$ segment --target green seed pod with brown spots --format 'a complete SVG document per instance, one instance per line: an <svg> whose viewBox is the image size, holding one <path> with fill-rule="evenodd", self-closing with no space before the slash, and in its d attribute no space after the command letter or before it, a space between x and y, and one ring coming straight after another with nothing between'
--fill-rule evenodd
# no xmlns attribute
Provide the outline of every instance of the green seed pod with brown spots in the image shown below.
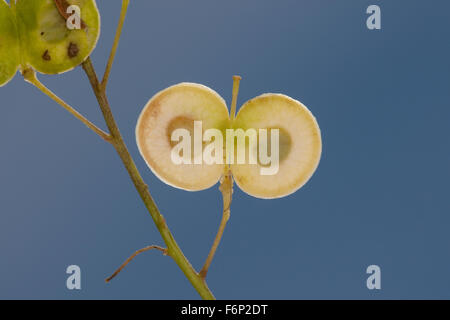
<svg viewBox="0 0 450 320"><path fill-rule="evenodd" d="M14 16L12 11L8 4L4 0L0 0L0 86L4 85L11 80L17 71L20 63L20 50L19 39Z"/></svg>
<svg viewBox="0 0 450 320"><path fill-rule="evenodd" d="M91 53L95 47L100 34L100 15L95 0L16 0L16 17L23 53L22 68L30 66L39 72L47 74L58 74L71 70L83 62ZM80 16L73 20L78 11Z"/></svg>
<svg viewBox="0 0 450 320"><path fill-rule="evenodd" d="M100 17L95 0L11 0L10 5L4 0L0 0L0 87L12 79L19 67L23 70L32 68L39 72L47 74L58 74L71 70L83 62L94 50L100 34Z"/></svg>

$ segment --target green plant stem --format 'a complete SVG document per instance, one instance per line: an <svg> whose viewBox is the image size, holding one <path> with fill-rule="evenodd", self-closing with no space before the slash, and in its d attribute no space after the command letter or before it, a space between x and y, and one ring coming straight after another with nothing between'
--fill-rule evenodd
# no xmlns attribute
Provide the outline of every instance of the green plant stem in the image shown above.
<svg viewBox="0 0 450 320"><path fill-rule="evenodd" d="M223 236L223 234L230 216L230 209L232 200L233 186L233 180L229 165L226 165L219 189L221 191L223 199L223 213L218 232L217 233L212 246L205 262L199 274L202 278L206 278L207 273ZM237 75L233 76L233 80L232 101L230 111L230 117L232 123L235 118L236 112L237 100L239 92L241 77Z"/></svg>
<svg viewBox="0 0 450 320"><path fill-rule="evenodd" d="M106 89L110 74L112 67L116 54L120 38L121 38L122 31L128 8L130 0L122 0L122 6L118 25L117 27L114 41L110 54L107 64L105 72L101 83L102 89Z"/></svg>
<svg viewBox="0 0 450 320"><path fill-rule="evenodd" d="M233 184L233 179L230 171L227 165L227 167L221 181L220 189L222 193L223 199L223 214L220 225L212 246L203 267L199 273L200 276L205 279L210 266L215 255L217 249L220 243L227 223L230 217L230 208L232 200Z"/></svg>
<svg viewBox="0 0 450 320"><path fill-rule="evenodd" d="M176 242L168 227L164 218L159 211L151 195L130 154L122 137L112 113L106 94L106 87L114 60L121 34L127 10L129 4L129 0L123 0L122 5L122 9L113 46L110 55L102 82L99 82L96 72L89 57L82 65L84 70L89 80L109 130L110 134L103 131L97 127L46 87L37 79L35 71L31 69L27 69L22 72L25 80L35 86L59 104L105 140L113 145L122 161L139 194L150 214L168 249L157 246L150 246L137 251L110 277L106 280L108 281L117 275L134 257L143 252L153 249L161 250L164 254L170 256L177 264L199 294L203 299L214 300L214 296L208 287L203 277L198 274L186 258Z"/></svg>
<svg viewBox="0 0 450 320"><path fill-rule="evenodd" d="M86 125L89 128L101 137L107 142L111 142L111 136L99 128L87 119L72 107L60 98L39 81L36 75L36 72L32 69L27 69L21 72L23 76L26 81L33 85L49 97L60 105L76 118Z"/></svg>
<svg viewBox="0 0 450 320"><path fill-rule="evenodd" d="M167 247L167 253L176 263L203 299L215 299L203 278L198 274L186 258L176 242L166 223L164 218L159 211L153 199L150 194L147 186L141 176L130 154L122 137L112 113L105 91L98 80L97 75L89 57L82 65L85 72L89 80L111 135L111 142L116 150L124 165L140 196L151 216Z"/></svg>
<svg viewBox="0 0 450 320"><path fill-rule="evenodd" d="M232 102L230 110L230 118L233 123L234 120L236 115L236 111L237 101L239 90L241 78L241 77L236 75L234 76L233 77L233 85L232 98Z"/></svg>

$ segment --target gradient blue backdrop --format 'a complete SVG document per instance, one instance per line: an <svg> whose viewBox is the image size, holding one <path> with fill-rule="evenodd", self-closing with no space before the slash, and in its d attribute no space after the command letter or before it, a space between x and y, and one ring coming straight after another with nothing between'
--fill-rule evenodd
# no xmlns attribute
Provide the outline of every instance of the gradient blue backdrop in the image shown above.
<svg viewBox="0 0 450 320"><path fill-rule="evenodd" d="M450 298L450 202L449 198L450 42L450 3L446 0L424 1L278 0L216 1L204 0L132 1L108 92L112 107L129 148L178 242L195 267L201 268L221 219L221 199L217 186L205 192L190 193L174 189L160 182L147 168L135 147L134 128L139 113L151 95L182 80L207 84L230 102L232 74L243 76L239 104L264 92L282 92L305 103L317 117L322 130L324 146L322 161L311 181L294 195L278 200L258 200L235 190L231 219L207 279L217 298L288 299L317 298ZM142 299L199 297L171 259L154 252L141 255L110 285L103 281L133 251L149 244L162 244L161 239L113 149L49 99L18 77L0 91L0 298L135 298ZM98 106L81 68L67 74L40 78L52 89L104 128ZM104 32L92 59L100 73L104 68L122 1L99 0ZM370 31L365 27L366 9L371 3L382 6L382 31ZM65 286L67 265L78 264L82 270L82 291L68 291ZM382 291L369 291L366 287L366 268L373 263L382 268Z"/></svg>

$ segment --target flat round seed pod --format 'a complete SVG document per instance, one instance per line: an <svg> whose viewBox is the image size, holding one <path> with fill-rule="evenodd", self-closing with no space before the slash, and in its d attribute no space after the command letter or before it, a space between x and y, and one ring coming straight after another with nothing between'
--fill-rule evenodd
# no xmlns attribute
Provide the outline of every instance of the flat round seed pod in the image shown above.
<svg viewBox="0 0 450 320"><path fill-rule="evenodd" d="M229 116L227 107L224 100L213 90L203 85L191 83L182 83L168 88L155 95L147 104L140 115L136 129L137 144L141 154L155 175L167 184L184 190L195 191L206 189L217 183L224 171L223 156L223 144L220 149L222 154L213 152L209 152L214 145L215 138L203 140L203 135L210 129L217 129L216 133L222 136L229 125ZM208 162L208 158L217 157L215 162ZM217 141L222 140L221 136Z"/></svg>
<svg viewBox="0 0 450 320"><path fill-rule="evenodd" d="M12 11L9 5L4 0L0 0L0 86L4 85L12 79L18 70L20 62L20 49L18 33L15 22L15 19Z"/></svg>
<svg viewBox="0 0 450 320"><path fill-rule="evenodd" d="M40 73L51 74L59 74L70 70L81 64L91 53L96 46L100 33L100 17L95 0L18 0L16 5L17 21L24 53L24 62ZM75 18L79 7L80 19ZM78 7L72 7L68 14L68 8L73 5Z"/></svg>
<svg viewBox="0 0 450 320"><path fill-rule="evenodd" d="M243 191L258 198L277 198L289 195L304 185L310 178L319 164L322 146L319 126L310 111L301 103L287 96L279 94L264 94L245 103L240 110L234 123L235 130L240 128L245 131L251 128L257 130L258 143L253 149L249 151L249 143L245 143L245 152L248 156L252 150L258 156L255 164L249 164L248 157L245 164L231 164L231 171L236 182ZM278 152L271 153L272 147L272 134L275 138L278 131L278 138L273 141L279 143ZM262 136L259 129L266 129L266 137ZM278 154L278 164L277 166L275 154ZM268 158L261 158L261 154L268 156ZM271 161L267 160L272 157Z"/></svg>

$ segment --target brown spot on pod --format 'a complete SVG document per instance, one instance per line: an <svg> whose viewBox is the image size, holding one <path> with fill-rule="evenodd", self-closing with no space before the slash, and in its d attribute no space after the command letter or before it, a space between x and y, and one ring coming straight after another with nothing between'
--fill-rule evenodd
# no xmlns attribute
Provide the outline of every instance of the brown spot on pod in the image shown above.
<svg viewBox="0 0 450 320"><path fill-rule="evenodd" d="M51 57L48 50L45 50L44 54L42 55L42 59L46 61L50 61L51 59Z"/></svg>
<svg viewBox="0 0 450 320"><path fill-rule="evenodd" d="M79 52L79 48L78 47L75 43L71 42L69 45L68 50L68 56L71 58L73 58L77 56Z"/></svg>

